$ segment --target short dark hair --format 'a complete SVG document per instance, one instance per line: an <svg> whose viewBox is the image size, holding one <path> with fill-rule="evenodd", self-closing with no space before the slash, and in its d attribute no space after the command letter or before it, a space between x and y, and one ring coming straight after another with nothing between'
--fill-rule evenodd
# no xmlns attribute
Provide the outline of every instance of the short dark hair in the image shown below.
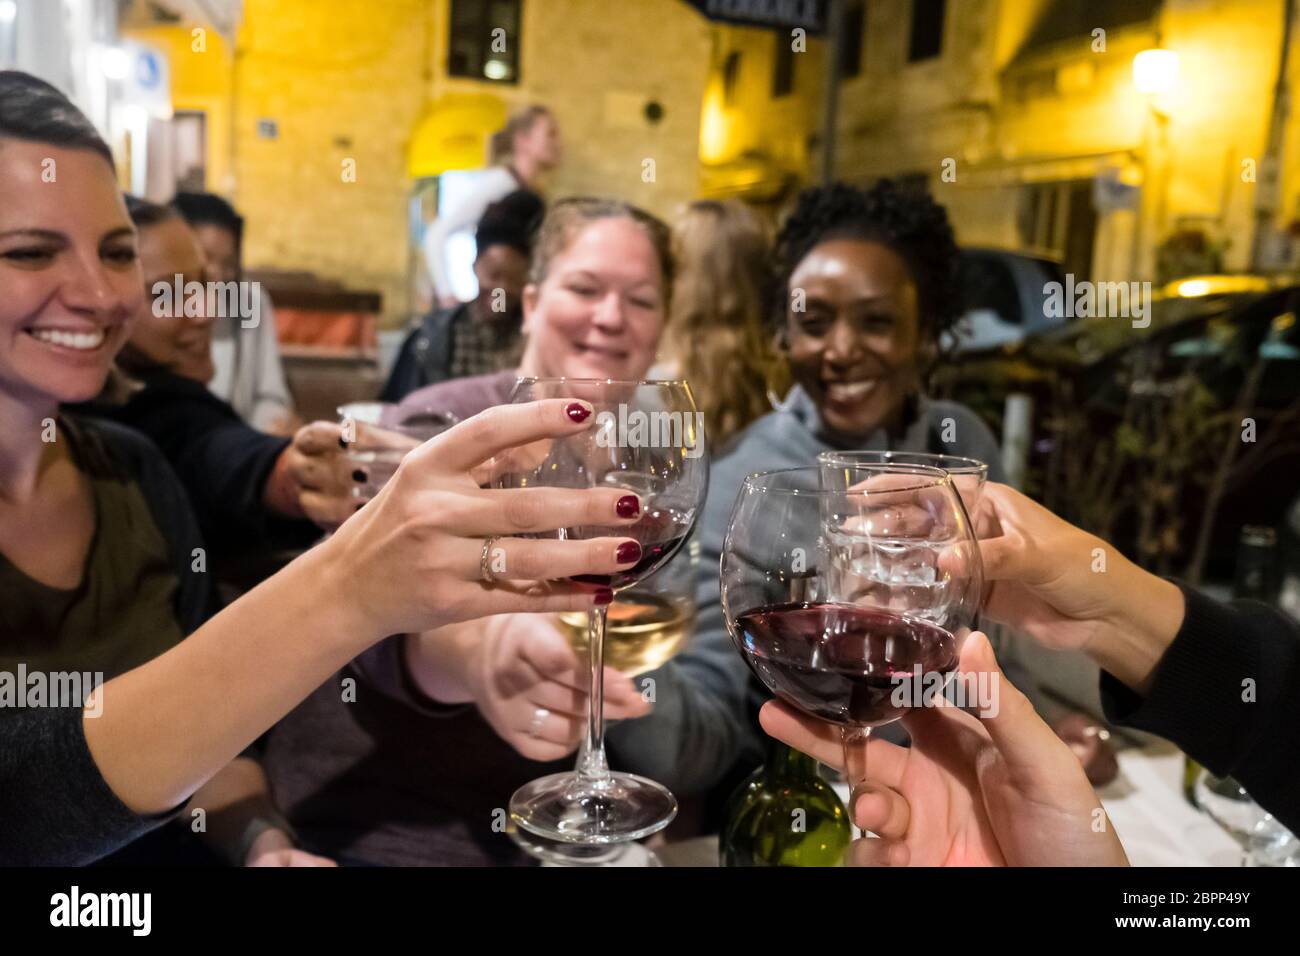
<svg viewBox="0 0 1300 956"><path fill-rule="evenodd" d="M928 195L904 188L890 179L881 179L869 188L858 188L841 182L803 190L777 238L776 260L779 273L779 307L783 312L789 300L789 278L814 246L832 239L859 239L877 242L894 251L903 260L918 290L921 333L936 339L955 324L961 313L958 273L959 250L946 210Z"/></svg>
<svg viewBox="0 0 1300 956"><path fill-rule="evenodd" d="M179 217L178 212L173 208L136 196L128 194L125 198L128 213L134 225L139 229L150 227Z"/></svg>
<svg viewBox="0 0 1300 956"><path fill-rule="evenodd" d="M505 245L515 249L526 257L531 255L533 238L545 212L545 205L540 196L531 190L520 189L489 205L478 222L475 233L476 248L479 255L493 245Z"/></svg>
<svg viewBox="0 0 1300 956"><path fill-rule="evenodd" d="M204 225L213 225L223 228L232 233L237 249L243 241L244 219L227 200L213 193L180 191L174 196L170 204L191 226Z"/></svg>
<svg viewBox="0 0 1300 956"><path fill-rule="evenodd" d="M113 167L114 161L111 150L90 121L65 95L52 85L29 74L12 70L0 72L0 138L10 138L65 148L90 150L101 156Z"/></svg>

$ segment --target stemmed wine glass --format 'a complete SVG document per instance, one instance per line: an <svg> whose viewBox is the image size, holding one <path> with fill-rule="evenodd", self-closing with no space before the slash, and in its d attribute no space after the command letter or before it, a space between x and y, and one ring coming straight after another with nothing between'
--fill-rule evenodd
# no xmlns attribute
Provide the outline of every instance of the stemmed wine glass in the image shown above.
<svg viewBox="0 0 1300 956"><path fill-rule="evenodd" d="M751 475L743 484L732 513L721 559L721 602L734 643L757 677L777 697L806 714L841 725L847 781L852 791L866 781L866 741L871 729L899 719L913 706L931 705L957 666L963 641L973 628L982 591L983 569L968 515L953 482L944 471L929 466L891 463L862 463L839 469L839 480L824 481L825 468L796 468Z"/></svg>
<svg viewBox="0 0 1300 956"><path fill-rule="evenodd" d="M624 381L585 379L520 378L511 396L514 404L552 398L577 398L593 405L595 426L568 439L543 441L509 453L494 462L494 484L506 488L538 486L578 488L615 487L639 495L642 510L634 526L586 526L563 529L557 534L564 538L630 537L640 542L643 557L635 566L609 576L576 578L578 582L619 592L640 582L667 562L690 535L707 489L708 462L704 452L703 422L685 381ZM539 837L576 844L608 844L640 839L665 827L677 813L676 800L665 787L640 776L609 771L604 748L603 693L604 640L608 608L598 607L588 614L589 718L574 772L542 777L517 790L509 804L515 825Z"/></svg>

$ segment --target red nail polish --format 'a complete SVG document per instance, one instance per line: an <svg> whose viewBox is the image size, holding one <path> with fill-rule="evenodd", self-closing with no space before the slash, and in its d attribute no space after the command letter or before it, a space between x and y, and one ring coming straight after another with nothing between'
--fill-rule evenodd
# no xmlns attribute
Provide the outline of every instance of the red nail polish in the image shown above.
<svg viewBox="0 0 1300 956"><path fill-rule="evenodd" d="M624 518L633 518L640 514L640 504L638 498L634 495L627 495L620 498L616 505L616 511L619 517Z"/></svg>
<svg viewBox="0 0 1300 956"><path fill-rule="evenodd" d="M629 541L618 546L616 553L616 560L621 564L633 563L640 560L642 553L642 548L636 541Z"/></svg>
<svg viewBox="0 0 1300 956"><path fill-rule="evenodd" d="M613 592L609 589L601 589L595 592L594 599L594 603L599 606L607 605L611 603L613 599Z"/></svg>
<svg viewBox="0 0 1300 956"><path fill-rule="evenodd" d="M566 408L566 413L571 420L576 423L580 423L586 420L590 414L591 409L577 402L569 404Z"/></svg>

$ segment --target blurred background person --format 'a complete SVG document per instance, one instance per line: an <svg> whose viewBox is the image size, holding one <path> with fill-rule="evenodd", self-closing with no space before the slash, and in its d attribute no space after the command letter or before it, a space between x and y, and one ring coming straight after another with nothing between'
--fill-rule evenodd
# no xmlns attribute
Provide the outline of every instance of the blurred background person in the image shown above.
<svg viewBox="0 0 1300 956"><path fill-rule="evenodd" d="M489 142L489 165L469 192L435 219L426 230L422 244L426 264L432 280L435 305L448 309L461 301L455 292L449 256L449 240L456 234L474 227L489 205L520 189L541 193L540 182L545 174L559 165L563 155L559 127L551 111L545 106L535 104L524 108L511 116L503 128L492 135Z"/></svg>
<svg viewBox="0 0 1300 956"><path fill-rule="evenodd" d="M315 542L321 532L315 523L335 525L355 508L339 451L337 425L322 423L301 429L293 441L254 429L206 386L214 374L210 343L212 322L203 303L157 302L152 290L160 282L173 289L178 275L182 284L206 281L205 257L194 233L175 209L128 196L127 207L138 234L143 289L128 337L117 359L122 375L114 376L98 399L80 407L85 412L124 424L147 435L163 453L190 496L209 550L207 560L217 575L237 588L247 587L274 570L293 553Z"/></svg>
<svg viewBox="0 0 1300 956"><path fill-rule="evenodd" d="M765 316L769 290L771 243L765 224L750 208L737 201L702 200L691 203L673 225L673 249L677 270L670 312L661 352L661 364L651 372L652 377L683 378L690 382L705 423L711 454L718 455L741 429L768 412L790 387L788 366L777 350Z"/></svg>
<svg viewBox="0 0 1300 956"><path fill-rule="evenodd" d="M276 434L291 434L299 424L281 361L274 312L269 294L259 286L260 301L256 327L244 328L245 317L229 316L213 317L211 352L214 371L208 388L231 405L242 418L256 428ZM207 280L222 283L243 281L242 257L244 220L226 200L212 193L178 192L170 203L189 224L205 254Z"/></svg>
<svg viewBox="0 0 1300 956"><path fill-rule="evenodd" d="M476 256L473 267L478 283L478 294L472 301L432 311L405 339L379 399L396 403L414 390L450 379L481 375L517 366L522 348L521 327L521 296L527 280L532 240L545 210L540 196L528 190L517 190L487 207L475 230Z"/></svg>

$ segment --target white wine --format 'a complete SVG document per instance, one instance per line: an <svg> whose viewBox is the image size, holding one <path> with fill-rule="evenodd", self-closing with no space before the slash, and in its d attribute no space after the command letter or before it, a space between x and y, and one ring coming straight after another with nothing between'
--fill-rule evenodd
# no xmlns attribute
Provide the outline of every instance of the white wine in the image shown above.
<svg viewBox="0 0 1300 956"><path fill-rule="evenodd" d="M604 663L629 676L635 676L655 669L673 657L684 645L692 629L695 608L693 599L678 595L668 596L642 592L633 589L618 596L609 607L604 647ZM561 630L579 655L586 657L588 637L588 618L585 612L565 612L558 616Z"/></svg>

